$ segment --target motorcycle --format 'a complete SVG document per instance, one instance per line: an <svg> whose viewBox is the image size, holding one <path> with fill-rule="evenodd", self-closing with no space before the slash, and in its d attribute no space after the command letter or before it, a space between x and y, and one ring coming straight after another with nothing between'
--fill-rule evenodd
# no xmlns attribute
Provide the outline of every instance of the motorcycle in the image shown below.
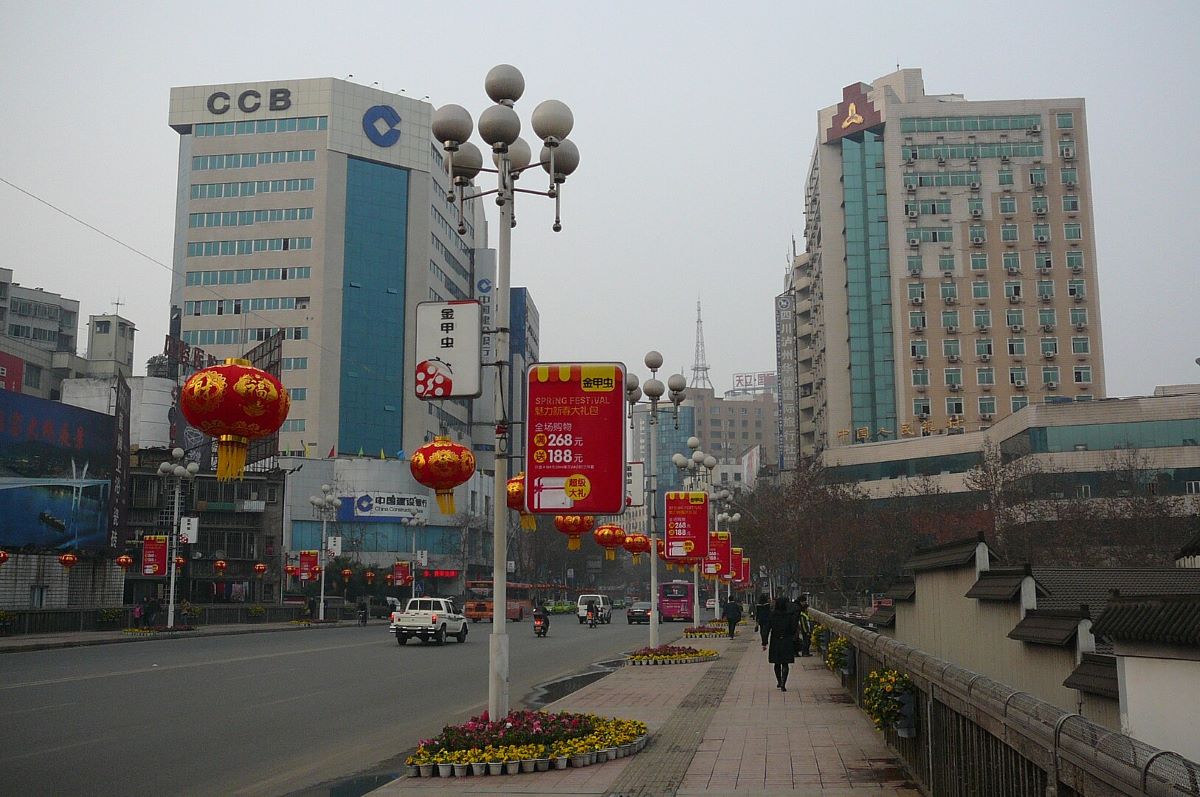
<svg viewBox="0 0 1200 797"><path fill-rule="evenodd" d="M596 615L595 611L587 611L587 623L589 628L596 628Z"/></svg>
<svg viewBox="0 0 1200 797"><path fill-rule="evenodd" d="M536 638L537 637L545 637L548 632L548 623L544 617L535 617L533 625Z"/></svg>

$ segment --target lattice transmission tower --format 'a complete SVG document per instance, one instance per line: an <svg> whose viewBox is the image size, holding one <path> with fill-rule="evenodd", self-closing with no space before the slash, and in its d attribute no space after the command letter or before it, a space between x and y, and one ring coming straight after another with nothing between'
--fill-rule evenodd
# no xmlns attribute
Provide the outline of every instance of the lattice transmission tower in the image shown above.
<svg viewBox="0 0 1200 797"><path fill-rule="evenodd" d="M710 389L714 389L708 374L709 368L706 358L700 300L698 298L697 303L696 336L695 354L692 369L691 380L689 386L695 388L705 387Z"/></svg>

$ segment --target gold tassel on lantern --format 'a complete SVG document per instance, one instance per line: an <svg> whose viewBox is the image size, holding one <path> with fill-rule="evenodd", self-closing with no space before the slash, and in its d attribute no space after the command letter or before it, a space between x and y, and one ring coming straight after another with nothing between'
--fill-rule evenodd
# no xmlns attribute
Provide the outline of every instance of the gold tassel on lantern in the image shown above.
<svg viewBox="0 0 1200 797"><path fill-rule="evenodd" d="M440 489L435 491L436 501L442 514L451 515L455 514L455 505L453 489L444 490Z"/></svg>
<svg viewBox="0 0 1200 797"><path fill-rule="evenodd" d="M615 550L612 548L605 548L605 559L608 561L615 561Z"/></svg>
<svg viewBox="0 0 1200 797"><path fill-rule="evenodd" d="M536 530L536 516L532 514L524 512L520 512L520 524L521 528L527 531L532 531Z"/></svg>
<svg viewBox="0 0 1200 797"><path fill-rule="evenodd" d="M569 538L567 547L569 551L573 551L580 550L581 546L581 540L580 536L576 534L577 535L570 535Z"/></svg>
<svg viewBox="0 0 1200 797"><path fill-rule="evenodd" d="M635 566L640 564L640 554L635 552L632 556L632 562Z"/></svg>
<svg viewBox="0 0 1200 797"><path fill-rule="evenodd" d="M224 482L242 478L245 470L249 439L234 435L220 435L218 439L218 445L217 480Z"/></svg>

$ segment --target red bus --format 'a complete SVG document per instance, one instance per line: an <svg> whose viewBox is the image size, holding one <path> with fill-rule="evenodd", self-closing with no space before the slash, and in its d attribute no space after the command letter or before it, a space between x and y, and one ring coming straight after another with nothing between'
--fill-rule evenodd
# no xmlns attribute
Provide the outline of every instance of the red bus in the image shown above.
<svg viewBox="0 0 1200 797"><path fill-rule="evenodd" d="M464 603L464 615L473 622L493 619L493 597L492 580L487 580L471 580L466 582L466 597ZM533 611L533 595L535 587L531 584L507 582L506 619L519 622L526 616L531 616Z"/></svg>
<svg viewBox="0 0 1200 797"><path fill-rule="evenodd" d="M681 620L694 623L693 608L693 585L689 582L676 580L659 584L658 609L660 616L660 621L670 621Z"/></svg>

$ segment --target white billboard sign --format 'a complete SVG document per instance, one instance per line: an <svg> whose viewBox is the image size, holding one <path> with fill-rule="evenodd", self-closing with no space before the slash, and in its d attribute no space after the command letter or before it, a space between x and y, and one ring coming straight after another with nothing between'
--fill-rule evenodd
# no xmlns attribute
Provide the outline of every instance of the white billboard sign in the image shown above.
<svg viewBox="0 0 1200 797"><path fill-rule="evenodd" d="M478 300L458 300L446 302L420 302L416 309L416 347L415 392L418 398L425 400L437 400L449 398L474 398L481 395L482 333L483 329L482 308Z"/></svg>
<svg viewBox="0 0 1200 797"><path fill-rule="evenodd" d="M626 507L639 507L644 506L645 490L645 466L643 462L627 462L626 467L626 490L627 494Z"/></svg>

